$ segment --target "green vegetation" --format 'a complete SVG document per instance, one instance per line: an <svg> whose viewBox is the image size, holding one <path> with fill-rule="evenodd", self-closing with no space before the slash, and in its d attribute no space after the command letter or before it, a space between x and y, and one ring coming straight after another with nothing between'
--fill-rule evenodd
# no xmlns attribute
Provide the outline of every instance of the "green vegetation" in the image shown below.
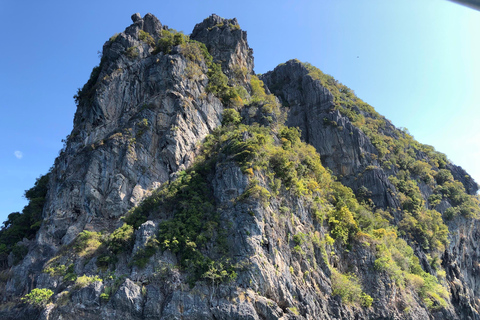
<svg viewBox="0 0 480 320"><path fill-rule="evenodd" d="M238 111L234 109L230 109L228 108L224 110L223 114L222 125L235 124L233 125L241 123L242 118L241 117Z"/></svg>
<svg viewBox="0 0 480 320"><path fill-rule="evenodd" d="M161 30L161 38L158 40L157 45L153 53L154 54L158 54L156 53L162 52L166 54L170 54L171 50L172 50L173 46L181 45L185 43L189 38L184 34L173 29L167 30Z"/></svg>
<svg viewBox="0 0 480 320"><path fill-rule="evenodd" d="M155 41L151 35L149 33L142 30L140 30L139 33L139 39L153 47L155 46Z"/></svg>
<svg viewBox="0 0 480 320"><path fill-rule="evenodd" d="M227 76L223 72L220 63L207 63L208 68L207 77L208 75L209 82L207 86L206 91L211 93L215 95L220 98L225 105L233 107L238 107L242 106L246 102L241 97L246 98L245 88L239 86L235 87L228 85L228 80Z"/></svg>
<svg viewBox="0 0 480 320"><path fill-rule="evenodd" d="M444 288L437 282L435 277L423 271L412 249L403 239L397 238L397 229L389 224L392 219L388 212L380 210L373 211L368 205L359 204L352 190L337 182L321 164L320 157L313 148L300 141L300 132L295 128L289 128L281 125L271 128L255 125L247 126L237 121L226 121L225 125L215 130L204 142L204 159L219 158L236 161L243 171L252 177L249 186L239 200L257 199L265 202L281 193L288 192L307 199L312 203L311 211L320 223L327 222L330 228L330 235L325 236L325 241L311 240L315 243L327 243L331 246L335 240L350 247L353 240L363 242L374 248L377 256L375 267L379 272L386 272L401 288L408 284L408 279L417 276L429 285L419 285L417 292L427 305L429 300L434 301L433 305L444 305L446 297ZM399 227L401 233L417 241L432 252L433 260L446 244L448 231L437 211L425 209L416 182L399 175L397 179L405 179L398 183L400 192L404 192L406 199L403 203L405 216ZM372 303L372 297L363 293L357 279L350 275L343 275L333 272L336 291L347 303L359 303L368 308ZM309 249L303 245L308 237L303 233L298 233L293 236L294 246L293 250L303 255ZM425 172L423 163L416 163L417 173ZM259 176L267 177L261 181L254 172L262 172ZM253 91L257 97L261 97L263 93Z"/></svg>
<svg viewBox="0 0 480 320"><path fill-rule="evenodd" d="M293 235L292 250L307 258L312 245L332 247L336 241L340 245L351 246L356 240L369 246L376 253L375 272L385 272L401 288L409 286L411 281L417 280L415 290L425 303L434 307L444 305L448 296L435 277L423 271L412 249L404 240L397 237L398 230L390 224L391 217L388 212L380 210L373 211L368 205L359 204L352 190L337 182L321 164L320 157L313 147L301 142L299 129L278 125L265 127L257 124L245 125L236 109L226 109L222 126L216 129L205 140L196 162L190 170L180 173L177 179L156 191L125 218L125 222L135 228L148 219L154 217L160 212L174 212L173 217L161 223L159 233L143 251L138 252L132 263L143 267L158 249L170 250L179 256L181 268L191 275L191 283L199 279L206 279L212 282L227 281L235 277L235 265L230 262L222 223L208 182L217 161L235 161L250 180L249 185L237 201L259 201L266 207L276 196L289 194L306 199L312 214L319 223L328 225L330 232L322 241L319 236L300 232ZM421 222L413 229L406 225L401 227L404 233L425 234L417 240L438 248L445 244L446 231L437 213L431 210L418 209L426 216L416 215ZM359 304L369 308L374 300L362 290L359 280L352 275L340 273L332 268L332 281L335 294L340 295L345 303ZM416 185L407 181L402 191L414 198ZM423 208L422 203L410 202L404 204L410 208ZM329 256L323 248L324 257ZM289 210L279 209L286 214ZM265 103L260 98L257 103ZM213 245L214 250L206 250ZM257 92L257 97L263 95Z"/></svg>
<svg viewBox="0 0 480 320"><path fill-rule="evenodd" d="M95 253L102 243L101 240L101 234L97 232L93 232L85 230L80 233L75 241L74 247L76 252L79 256L84 256L91 257Z"/></svg>
<svg viewBox="0 0 480 320"><path fill-rule="evenodd" d="M51 276L63 276L66 274L67 268L65 265L57 265L59 266L49 267L45 268L42 272L47 273Z"/></svg>
<svg viewBox="0 0 480 320"><path fill-rule="evenodd" d="M299 314L298 308L296 307L290 307L287 309L293 313L293 314L298 316Z"/></svg>
<svg viewBox="0 0 480 320"><path fill-rule="evenodd" d="M353 304L358 303L367 308L371 306L373 302L373 298L369 295L363 292L360 284L357 278L354 274L343 274L335 269L331 269L332 273L332 295L339 295L342 299L342 301L348 304Z"/></svg>
<svg viewBox="0 0 480 320"><path fill-rule="evenodd" d="M356 97L353 91L309 64L304 64L312 78L317 80L333 94L335 107L368 136L377 150L377 154L366 154L370 159L379 161L381 165L390 175L389 179L398 191L394 195L400 200L401 208L389 208L401 220L398 224L398 230L392 227L386 229L385 234L395 234L395 237L382 236L383 241L390 239L387 244L377 245L377 260L375 264L378 269L388 272L391 277L403 285L409 279L420 279L417 292L429 307L445 306L445 299L448 295L432 275L423 272L410 247L402 240L396 238L396 232L423 248L432 261L432 266L438 269L438 261L448 241L448 229L443 219L452 219L458 215L478 219L480 215L479 198L467 194L462 183L454 180L452 174L447 168L448 161L445 155L435 151L433 147L421 144L414 140L407 130L398 130L392 126L370 106ZM420 191L419 184L427 184L434 192L428 199L428 209ZM435 208L444 198L453 206L445 211L443 217ZM377 229L375 237L380 234Z"/></svg>
<svg viewBox="0 0 480 320"><path fill-rule="evenodd" d="M96 275L94 276L88 276L84 275L77 278L74 285L75 289L80 289L85 287L94 282L102 282L103 280Z"/></svg>
<svg viewBox="0 0 480 320"><path fill-rule="evenodd" d="M243 105L242 95L245 98L244 87L233 87L228 85L228 79L222 71L220 63L215 63L204 44L197 41L191 40L184 34L173 29L162 30L161 36L153 53L154 54L161 52L166 54L170 54L174 46L179 46L180 53L187 58L186 76L191 79L197 79L203 72L201 65L205 64L208 69L207 74L209 81L206 90L220 98L224 104L232 106L239 106Z"/></svg>
<svg viewBox="0 0 480 320"><path fill-rule="evenodd" d="M64 281L76 281L77 277L77 276L74 270L74 265L72 264L67 268L66 273L63 278Z"/></svg>
<svg viewBox="0 0 480 320"><path fill-rule="evenodd" d="M151 238L144 249L138 251L131 263L141 267L145 265L150 257L160 248L164 250L168 249L179 255L181 267L189 272L191 283L199 279L209 279L213 281L227 281L235 277L234 267L228 260L226 255L227 251L225 240L226 236L225 231L221 226L220 218L216 209L211 187L207 182L212 169L213 161L198 162L188 171L180 172L176 180L155 191L152 196L144 200L141 205L132 210L125 218L125 222L133 227L137 228L161 207L162 211L174 213L173 217L160 223L160 230L156 238ZM207 251L211 252L218 259L205 255ZM210 245L214 245L215 250L207 250Z"/></svg>
<svg viewBox="0 0 480 320"><path fill-rule="evenodd" d="M103 299L101 300L106 302L109 301L110 297L110 289L111 288L107 287L104 292L100 294L100 299Z"/></svg>
<svg viewBox="0 0 480 320"><path fill-rule="evenodd" d="M112 252L116 254L122 252L130 250L133 246L133 242L134 232L133 227L127 224L123 224L123 226L117 229L109 236L108 243L108 247Z"/></svg>
<svg viewBox="0 0 480 320"><path fill-rule="evenodd" d="M53 294L53 291L49 289L44 289L46 288L41 289L35 288L29 293L25 295L21 300L33 306L38 308L42 308L48 303L50 299Z"/></svg>
<svg viewBox="0 0 480 320"><path fill-rule="evenodd" d="M226 23L219 23L213 26L208 28L207 30L210 31L214 29L214 28L218 28L223 29L227 27L231 29L232 31L235 30L239 30L240 28L240 26L239 25L234 23L232 19L228 19L227 21L226 19Z"/></svg>
<svg viewBox="0 0 480 320"><path fill-rule="evenodd" d="M119 35L119 33L115 33L112 37L111 36L109 40L111 43L115 42Z"/></svg>
<svg viewBox="0 0 480 320"><path fill-rule="evenodd" d="M124 252L128 252L133 249L134 237L134 228L130 225L124 222L124 224L107 237L103 237L101 241L101 245L97 249L100 254L97 258L96 264L100 269L106 270L110 265L114 265L117 261L117 256Z"/></svg>
<svg viewBox="0 0 480 320"><path fill-rule="evenodd" d="M132 59L134 59L138 57L139 56L139 52L137 46L131 46L133 47L129 47L125 52L126 56Z"/></svg>
<svg viewBox="0 0 480 320"><path fill-rule="evenodd" d="M228 109L224 115L225 129L217 131L205 142L203 151L195 165L190 169L179 174L176 180L168 184L156 191L139 206L133 209L125 218L125 222L136 229L161 207L164 212L174 212L174 216L160 224L160 230L156 238L151 238L145 249L139 251L131 263L141 267L145 265L150 257L160 248L164 250L168 249L179 255L181 268L189 272L191 283L199 279L206 279L212 282L228 281L236 277L235 267L228 257L228 247L226 243L226 233L216 209L211 187L207 182L217 159L225 155L242 164L243 168L248 169L249 165L248 159L259 151L264 139L267 139L268 128L262 128L258 126L250 128L239 124L241 117L235 109ZM226 77L221 72L220 65L212 64L214 76L210 76L209 86L214 93L220 94L227 85ZM268 199L269 193L266 189L253 182L245 195ZM247 130L257 138L244 143L241 138ZM231 133L233 137L221 137L222 141L228 141L227 145L214 140L224 134ZM234 126L240 125L240 130L231 130ZM213 244L215 250L206 250ZM210 252L209 257L204 253ZM216 79L217 74L220 80Z"/></svg>
<svg viewBox="0 0 480 320"><path fill-rule="evenodd" d="M25 197L29 202L24 208L21 213L17 212L9 214L7 220L3 222L3 225L0 229L0 270L6 268L8 255L13 251L14 257L14 263L18 263L27 254L28 250L25 246L16 244L24 238L30 239L34 239L42 223L42 213L48 188L49 173L36 179L35 186L25 192Z"/></svg>
<svg viewBox="0 0 480 320"><path fill-rule="evenodd" d="M209 267L214 260L205 254L208 244L216 244L216 253L222 256L226 255L226 250L221 246L225 239L224 229L220 228L221 221L218 213L215 209L215 204L211 187L207 182L211 167L197 165L191 170L181 173L178 178L165 189L164 197L164 205L175 213L173 218L161 223L158 239L163 250L168 249L180 255L181 266L190 272L192 276L192 281L205 277L205 273L209 271ZM233 266L226 264L224 270L218 269L218 274L223 276L222 271L227 271L227 275L233 273Z"/></svg>
<svg viewBox="0 0 480 320"><path fill-rule="evenodd" d="M144 248L138 250L135 255L132 259L132 263L130 264L138 266L141 268L144 268L148 262L151 256L152 256L156 253L159 248L159 242L155 237L151 237L147 242Z"/></svg>
<svg viewBox="0 0 480 320"><path fill-rule="evenodd" d="M97 87L97 81L101 72L102 64L104 60L102 59L99 65L93 68L91 72L90 76L88 80L83 87L78 89L76 94L73 97L77 106L79 105L81 101L87 101L91 103L95 92Z"/></svg>
<svg viewBox="0 0 480 320"><path fill-rule="evenodd" d="M214 199L210 181L218 163L235 161L249 180L249 184L244 193L234 200L238 202L260 202L265 208L280 195L302 197L316 222L330 230L322 240L319 233L298 232L287 239L291 250L310 260L314 245L319 247L328 266L328 252L342 248L348 250L361 243L375 254L374 272L387 274L394 284L400 288L412 288L430 309L446 306L448 294L434 275L424 272L412 249L402 237L421 246L426 251L433 267L438 269L439 254L447 243L448 230L434 204L446 199L454 206L449 215L476 216L475 198L467 195L461 183L455 181L446 167L447 159L431 147L418 144L406 131L394 131L395 137L386 134L388 123L369 106L357 98L351 90L340 84L331 77L308 65L311 75L333 92L335 106L369 137L379 153L364 155L380 163L365 169L374 170L380 165L391 174L390 181L395 187L402 208L392 208L391 212L373 209L368 201L368 190L359 190L358 197L351 190L340 183L322 166L320 157L313 147L301 142L299 129L284 126L272 120L272 115L280 119L281 114L274 95L266 94L263 82L254 76L250 77L250 95L242 88L230 86L220 64L215 63L203 44L191 41L180 33L167 31L156 46L158 50L169 54L173 46L179 45L179 52L187 58L188 78L193 79L207 67L208 82L207 91L219 97L228 108L224 110L222 125L206 138L195 163L191 168L178 174L177 178L158 189L125 217L125 224L107 237L85 231L78 237L76 250L79 255L87 255L96 250L103 252L97 260L98 266L107 268L116 261L116 255L132 249L134 230L150 218L161 218L159 233L149 239L145 247L137 252L130 263L143 269L158 250L170 250L179 257L180 268L188 273L190 283L203 279L214 284L235 279L238 267L229 255L227 239L228 225L222 219ZM331 267L333 293L340 296L344 302L370 307L374 300L363 291L360 280L351 274L343 274ZM245 125L239 111L243 107L252 118L260 111L264 118L271 117L267 127L257 124ZM434 190L427 209L419 187L423 182ZM293 213L280 208L282 215L290 214L292 227L298 221ZM392 226L392 214L401 219L397 227ZM309 271L299 272L308 281ZM103 299L108 300L111 293L105 290ZM289 267L294 277L294 268Z"/></svg>
<svg viewBox="0 0 480 320"><path fill-rule="evenodd" d="M431 220L432 213L424 210L424 203L418 185L419 181L434 188L434 195L430 204L433 211L442 198L448 199L452 206L445 216L450 219L459 214L469 218L478 218L480 214L479 202L477 198L466 193L462 184L458 181L454 181L452 174L446 168L448 161L445 155L438 152L431 146L421 144L412 138L406 129L402 130L394 129L385 118L379 115L372 107L356 97L353 91L308 63L304 63L311 77L317 80L333 94L336 109L349 118L352 123L366 134L379 153L368 155L373 159L378 159L386 170L392 170L395 175L390 177L390 181L398 190L397 196L401 201L403 210L410 213L405 217L411 220L403 225L410 225L413 217L415 224L424 220ZM412 234L414 238L429 238L425 228L419 228L413 235L410 228L404 232ZM440 219L434 219L439 225L433 228L444 231L446 227ZM441 250L441 245L428 246L432 250ZM441 239L435 239L435 243L445 242ZM360 114L355 108L359 109L364 112ZM386 133L393 131L394 136Z"/></svg>

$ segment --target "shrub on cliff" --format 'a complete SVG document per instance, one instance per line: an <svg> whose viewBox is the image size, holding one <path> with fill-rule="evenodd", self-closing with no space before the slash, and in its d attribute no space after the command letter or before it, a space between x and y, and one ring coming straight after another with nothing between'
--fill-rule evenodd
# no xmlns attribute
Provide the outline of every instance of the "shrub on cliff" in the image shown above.
<svg viewBox="0 0 480 320"><path fill-rule="evenodd" d="M21 300L35 307L40 308L44 307L49 301L52 295L53 295L53 291L52 290L43 288L44 289L35 288L29 293L25 295Z"/></svg>

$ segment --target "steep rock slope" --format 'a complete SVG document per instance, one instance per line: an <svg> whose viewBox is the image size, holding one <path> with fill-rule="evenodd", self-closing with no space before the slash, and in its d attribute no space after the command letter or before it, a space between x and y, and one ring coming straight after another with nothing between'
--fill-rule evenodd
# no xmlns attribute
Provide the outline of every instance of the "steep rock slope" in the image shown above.
<svg viewBox="0 0 480 320"><path fill-rule="evenodd" d="M132 18L134 23L123 32L115 35L105 43L101 63L93 69L90 79L75 97L78 106L74 121L74 127L50 174L49 191L44 209L44 222L38 234L35 247L18 268L19 275L7 285L7 294L20 295L30 290L33 284L27 279L30 272L40 272L47 258L60 248L71 243L82 230L113 230L118 224L118 219L141 200L149 192L170 179L171 174L187 167L192 162L198 143L220 123L223 106L218 98L206 90L208 82L206 60L197 44L186 43L185 36L167 29L153 15L147 14L143 19L136 13ZM252 67L253 60L243 61L243 57L248 57L248 46L244 55L238 52L246 46L245 34L236 25L236 29L221 33L221 38L227 42L222 49L224 55L229 49L240 56L232 56L231 63ZM213 29L209 36L218 37L215 25L219 17L214 16L204 21L204 27ZM163 51L156 50L155 43L161 38L174 38Z"/></svg>
<svg viewBox="0 0 480 320"><path fill-rule="evenodd" d="M476 266L471 257L477 257L478 220L464 217L478 217L478 202L466 205L465 211L459 208L463 205L462 200L455 199L440 186L445 183L441 175L446 174L451 182L456 181L456 187L471 195L475 195L479 187L463 169L449 162L444 155L435 152L432 147L419 144L410 137L408 133L397 129L387 120L379 115L369 106L355 96L350 89L310 65L292 60L261 76L271 91L282 99L284 105L288 106L288 125L299 127L302 132L302 138L316 148L322 157L322 163L330 169L346 185L352 188L360 200L366 197L377 207L389 209L397 220L403 220L405 211L415 211L408 203L413 197L407 194L416 188L417 199L424 203L425 207L435 209L442 213L450 231L449 244L444 252L440 252L443 266L447 272L451 291L459 306L458 313L478 318L478 293L475 278ZM400 176L406 181L411 181L418 186L408 190L395 179L390 178ZM428 252L430 248L420 244L418 250ZM424 260L422 265L429 270L429 262ZM406 139L406 143L396 143L391 141ZM422 253L417 253L420 258L425 257ZM404 211L394 210L401 207ZM416 240L410 244L419 244Z"/></svg>
<svg viewBox="0 0 480 320"><path fill-rule="evenodd" d="M43 212L43 221L34 241L23 241L20 245L28 251L18 264L2 272L2 304L0 316L5 319L115 319L479 319L478 252L478 200L473 196L478 188L475 182L431 147L419 144L406 132L397 129L344 86L312 66L293 60L260 77L253 75L253 54L236 19L224 19L214 15L197 24L189 38L164 26L153 15L132 15L133 24L104 44L102 61L75 97L78 105L73 129L50 174Z"/></svg>
<svg viewBox="0 0 480 320"><path fill-rule="evenodd" d="M394 144L375 139L396 140L404 137L405 133L395 128L388 120L381 116L354 95L350 89L340 84L336 80L307 64L302 63L297 60L292 60L279 66L261 77L269 89L283 101L288 107L288 118L287 125L297 127L301 130L303 139L314 146L322 157L322 161L342 182L356 191L364 185L371 193L371 198L377 206L384 208L389 207L399 207L400 202L387 191L396 189L387 178L390 175L396 175L401 167L393 165L401 161L382 166L382 162L388 161L397 150L393 150ZM463 169L450 163L445 159L441 159L454 178L462 183L469 194L475 195L478 190L478 186ZM429 161L436 157L444 158L444 155L432 153L431 146L419 146L415 151L414 159ZM424 191L424 199L429 197L432 191ZM373 126L368 126L369 121L374 122ZM370 166L375 166L370 170L364 170ZM380 150L387 147L392 149ZM364 118L359 121L358 117Z"/></svg>

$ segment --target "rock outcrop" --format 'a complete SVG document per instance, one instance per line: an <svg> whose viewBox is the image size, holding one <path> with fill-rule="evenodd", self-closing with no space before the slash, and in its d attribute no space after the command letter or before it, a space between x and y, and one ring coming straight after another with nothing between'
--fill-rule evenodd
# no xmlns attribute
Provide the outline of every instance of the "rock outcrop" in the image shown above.
<svg viewBox="0 0 480 320"><path fill-rule="evenodd" d="M236 19L224 19L214 14L195 26L189 38L162 25L156 16L133 14L131 26L105 43L101 62L75 97L77 104L74 127L51 171L41 227L34 240L21 242L29 250L20 262L3 271L0 318L5 319L413 319L480 319L479 284L480 258L477 185L465 172L430 147L419 144L335 81L296 60L288 61L258 78L253 73L253 52ZM52 290L52 296L39 303L24 303L19 299L36 288ZM289 127L299 127L302 142Z"/></svg>

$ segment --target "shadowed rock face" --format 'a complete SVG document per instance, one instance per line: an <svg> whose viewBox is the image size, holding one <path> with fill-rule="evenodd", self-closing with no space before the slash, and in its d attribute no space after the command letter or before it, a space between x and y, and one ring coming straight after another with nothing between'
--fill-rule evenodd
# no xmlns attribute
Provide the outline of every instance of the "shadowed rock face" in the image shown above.
<svg viewBox="0 0 480 320"><path fill-rule="evenodd" d="M5 304L0 310L0 319L284 319L479 319L480 236L478 221L461 217L449 221L450 240L441 258L450 297L445 308L429 309L411 287L400 288L386 272L377 270L377 240L354 239L347 246L337 241L335 245L312 245L329 235L329 222L320 221L312 207L313 200L283 189L267 203L258 196L242 199L254 180L262 189L272 191L265 173L259 169L253 173L243 170L228 156L219 157L203 180L212 199L208 199L219 217L216 227L225 232L224 244L228 249L228 257L237 264L237 278L231 282L201 281L192 284L185 269L179 270L180 258L177 252L157 250L143 268L132 263L147 250L159 232L161 223L173 215L161 207L156 208L155 215L134 230L134 240L129 249L118 256L113 268L106 272L97 261L107 256L78 254L74 246L78 234L84 230L108 233L123 225L122 217L163 183L174 180L180 171L191 166L205 137L221 124L224 103L208 91L208 65L202 58L193 66L182 46L174 46L169 54L155 51L154 45L145 40L145 31L157 42L166 28L155 16L134 14L131 26L105 43L102 60L83 89L78 93L74 127L52 170L42 226L34 242L23 241L30 250L21 263L12 268L0 296ZM314 146L321 156L322 164L361 197L364 189L376 208L394 208L394 222L402 219L401 202L389 177L398 174L398 168L384 169L378 159L378 151L367 135L336 109L332 93L309 75L309 71L302 63L292 60L261 76L267 92L274 93L287 115L286 125L300 128L303 140ZM220 63L231 84L242 86L245 92L252 93L253 57L246 38L236 19L225 19L213 14L195 27L190 38L205 44L216 63ZM374 300L371 307L348 303L333 294L332 267L344 274L355 273L363 288ZM34 288L48 288L54 291L53 304L37 310L22 303L17 299ZM240 110L244 123L258 123L270 127L281 115L272 113L272 119L261 116L262 106L251 102ZM45 272L45 267L62 266L77 275L99 275L103 279L80 286L66 279L67 273ZM461 182L469 194L475 194L479 187L461 168L449 163L445 166L457 181ZM420 246L412 245L425 271L435 273L425 252ZM419 180L419 189L425 201L433 193L432 188ZM224 263L215 246L205 245L216 263ZM396 138L396 128L387 119L383 134ZM445 198L436 208L442 213L453 205ZM299 241L294 235L304 235L308 241ZM176 202L174 210L186 204ZM252 134L244 131L244 141ZM423 159L427 156L420 152L416 157Z"/></svg>

